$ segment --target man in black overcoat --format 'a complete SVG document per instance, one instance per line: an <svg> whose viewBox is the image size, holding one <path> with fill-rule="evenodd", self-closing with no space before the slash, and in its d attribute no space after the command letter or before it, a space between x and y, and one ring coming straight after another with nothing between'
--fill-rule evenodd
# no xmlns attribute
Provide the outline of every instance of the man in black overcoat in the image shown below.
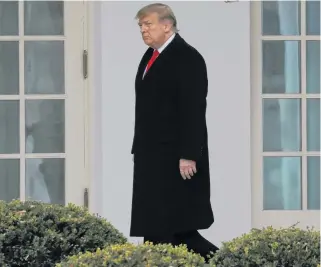
<svg viewBox="0 0 321 267"><path fill-rule="evenodd" d="M169 6L162 4L152 4L142 8L137 15L143 40L149 47L143 56L138 68L135 84L136 97L135 114L135 127L132 151L134 158L134 173L131 226L130 235L144 237L145 241L156 243L186 244L191 249L205 257L209 252L215 252L217 248L199 234L198 230L210 228L214 220L210 199L210 181L207 128L206 123L206 101L208 85L206 64L201 54L184 40L177 32L177 24L175 16Z"/></svg>

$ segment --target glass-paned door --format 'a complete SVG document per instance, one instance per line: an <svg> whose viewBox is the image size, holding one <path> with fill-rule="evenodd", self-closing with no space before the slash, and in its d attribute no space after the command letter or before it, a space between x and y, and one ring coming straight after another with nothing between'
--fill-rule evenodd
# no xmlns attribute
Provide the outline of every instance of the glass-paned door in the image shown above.
<svg viewBox="0 0 321 267"><path fill-rule="evenodd" d="M254 141L253 150L253 222L255 227L270 225L286 227L295 224L302 227L313 226L320 229L320 61L320 1L308 0L280 1L257 1L252 3L252 22L253 60L252 64L253 90L253 134Z"/></svg>
<svg viewBox="0 0 321 267"><path fill-rule="evenodd" d="M14 199L25 200L29 199L58 204L65 204L71 202L79 205L83 205L83 191L86 186L84 155L84 81L82 75L82 52L84 48L84 3L80 1L0 1L0 199L7 201Z"/></svg>

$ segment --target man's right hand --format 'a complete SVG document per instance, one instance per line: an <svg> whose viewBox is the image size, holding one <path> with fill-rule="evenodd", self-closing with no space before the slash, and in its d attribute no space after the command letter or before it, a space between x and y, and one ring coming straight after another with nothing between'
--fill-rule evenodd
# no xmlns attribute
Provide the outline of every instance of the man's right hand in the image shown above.
<svg viewBox="0 0 321 267"><path fill-rule="evenodd" d="M191 160L180 159L179 166L180 171L181 175L184 180L189 179L191 179L197 171L196 166L196 162Z"/></svg>

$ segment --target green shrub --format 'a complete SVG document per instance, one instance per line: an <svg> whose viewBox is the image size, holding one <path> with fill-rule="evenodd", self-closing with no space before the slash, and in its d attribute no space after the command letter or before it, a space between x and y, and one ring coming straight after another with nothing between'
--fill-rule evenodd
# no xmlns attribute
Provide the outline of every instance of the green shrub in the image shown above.
<svg viewBox="0 0 321 267"><path fill-rule="evenodd" d="M135 246L134 244L117 245L113 245L103 250L98 250L94 253L89 252L71 257L66 261L56 266L58 267L204 267L204 259L197 254L192 253L187 250L186 246L183 245L174 247L170 245L153 245L148 243Z"/></svg>
<svg viewBox="0 0 321 267"><path fill-rule="evenodd" d="M285 229L274 229L271 227L260 230L254 229L249 233L244 235L229 242L224 243L220 250L214 255L210 262L211 266L224 267L254 267L258 266L271 267L310 267L317 266L320 262L320 232L309 229L303 230L293 227Z"/></svg>
<svg viewBox="0 0 321 267"><path fill-rule="evenodd" d="M126 238L109 223L105 220L90 214L86 209L72 205L64 206L47 204L29 201L25 202L15 201L8 203L0 201L0 266L35 266L39 267L46 266L53 266L68 256L77 254L86 251L96 251L97 248L102 248L110 244L125 243Z"/></svg>

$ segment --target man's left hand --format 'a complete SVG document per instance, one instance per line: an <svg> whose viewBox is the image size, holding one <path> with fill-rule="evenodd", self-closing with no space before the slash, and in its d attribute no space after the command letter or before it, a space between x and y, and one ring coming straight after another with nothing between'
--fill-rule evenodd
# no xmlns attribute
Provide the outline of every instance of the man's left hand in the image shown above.
<svg viewBox="0 0 321 267"><path fill-rule="evenodd" d="M197 171L196 166L196 162L191 160L180 159L179 166L180 171L181 175L184 180L189 179L196 174Z"/></svg>

